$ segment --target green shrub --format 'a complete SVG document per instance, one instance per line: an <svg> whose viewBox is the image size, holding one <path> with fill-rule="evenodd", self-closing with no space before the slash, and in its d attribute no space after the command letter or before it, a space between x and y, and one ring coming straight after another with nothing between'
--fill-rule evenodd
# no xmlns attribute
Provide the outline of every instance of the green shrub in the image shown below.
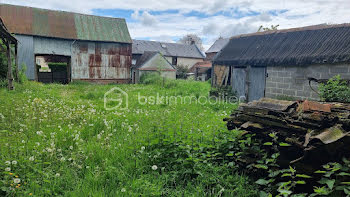
<svg viewBox="0 0 350 197"><path fill-rule="evenodd" d="M342 80L340 76L338 75L332 78L325 84L321 84L319 87L320 96L323 101L332 102L350 102L350 87L348 86L346 81Z"/></svg>
<svg viewBox="0 0 350 197"><path fill-rule="evenodd" d="M189 68L187 66L181 65L177 65L176 68L177 72L176 76L177 74L177 78L182 79L186 79L187 77L187 73L189 72Z"/></svg>
<svg viewBox="0 0 350 197"><path fill-rule="evenodd" d="M140 79L140 83L143 84L161 84L163 79L162 78L159 73L151 72L153 73L145 73L141 75Z"/></svg>
<svg viewBox="0 0 350 197"><path fill-rule="evenodd" d="M50 62L49 64L48 62L48 65L52 72L53 71L66 71L67 69L67 63L54 63Z"/></svg>

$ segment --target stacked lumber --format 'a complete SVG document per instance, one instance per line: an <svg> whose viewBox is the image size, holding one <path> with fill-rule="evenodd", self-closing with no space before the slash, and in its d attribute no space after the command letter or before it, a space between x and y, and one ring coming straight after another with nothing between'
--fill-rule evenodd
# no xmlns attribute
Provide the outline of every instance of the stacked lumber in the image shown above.
<svg viewBox="0 0 350 197"><path fill-rule="evenodd" d="M247 104L241 104L238 109L228 118L223 119L227 122L227 127L229 130L238 129L243 130L249 133L254 133L258 137L263 139L268 137L271 132L276 132L280 139L288 143L292 146L290 150L297 150L303 153L296 158L290 158L290 163L295 163L307 159L308 153L310 153L322 151L321 155L328 155L329 159L334 155L341 157L346 156L350 151L350 104L338 103L324 103L309 101L285 101L263 98L258 101L254 101ZM327 150L331 152L326 154Z"/></svg>

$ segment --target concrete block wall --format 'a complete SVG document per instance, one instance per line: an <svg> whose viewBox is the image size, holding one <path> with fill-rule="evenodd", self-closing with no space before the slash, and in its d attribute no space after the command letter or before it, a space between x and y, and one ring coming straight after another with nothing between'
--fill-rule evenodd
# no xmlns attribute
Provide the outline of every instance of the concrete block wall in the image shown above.
<svg viewBox="0 0 350 197"><path fill-rule="evenodd" d="M308 78L311 77L318 79L329 79L334 76L339 74L343 79L350 79L350 64L326 64L322 65L296 66L283 66L267 67L267 72L268 76L266 79L266 83L265 96L271 98L275 98L281 96L286 96L304 100L306 99L311 100L319 100L319 95L310 88ZM318 84L312 81L311 85L314 90L318 91Z"/></svg>

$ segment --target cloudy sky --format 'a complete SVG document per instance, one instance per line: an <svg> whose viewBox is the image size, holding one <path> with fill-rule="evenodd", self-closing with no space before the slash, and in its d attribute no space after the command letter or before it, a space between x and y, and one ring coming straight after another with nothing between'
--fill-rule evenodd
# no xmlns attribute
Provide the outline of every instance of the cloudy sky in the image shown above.
<svg viewBox="0 0 350 197"><path fill-rule="evenodd" d="M131 36L135 39L140 39L175 42L184 35L191 33L199 35L203 39L204 47L207 50L210 46L219 36L226 37L244 33L256 32L260 25L268 26L279 24L281 29L319 24L324 23L350 23L350 0L94 0L0 0L1 3L5 3L51 9L77 12L105 16L126 18Z"/></svg>

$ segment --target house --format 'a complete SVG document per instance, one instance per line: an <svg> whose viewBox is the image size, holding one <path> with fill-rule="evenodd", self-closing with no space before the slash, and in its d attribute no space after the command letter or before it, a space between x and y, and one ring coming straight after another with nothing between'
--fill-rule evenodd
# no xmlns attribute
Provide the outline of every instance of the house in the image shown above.
<svg viewBox="0 0 350 197"><path fill-rule="evenodd" d="M59 62L66 61L67 67L65 76L67 81L78 80L106 83L129 83L131 79L130 68L131 70L131 53L132 41L126 24L125 19L114 18L95 16L61 11L57 11L27 7L4 4L0 4L0 16L11 33L13 33L19 42L18 49L18 56L19 65L25 65L27 69L26 74L29 80L40 80L41 74L35 63L37 58L55 59ZM55 73L51 73L54 77Z"/></svg>
<svg viewBox="0 0 350 197"><path fill-rule="evenodd" d="M198 62L204 61L205 56L195 44L187 45L189 44L169 43L159 42L153 41L137 40L133 40L132 49L132 61L133 65L136 64L137 60L143 55L145 51L156 51L161 53L172 65L177 66L186 66L188 69Z"/></svg>
<svg viewBox="0 0 350 197"><path fill-rule="evenodd" d="M212 46L206 51L206 60L208 61L212 61L217 53L221 51L222 47L223 49L225 45L229 42L229 38L224 38L220 37L220 38L216 40Z"/></svg>
<svg viewBox="0 0 350 197"><path fill-rule="evenodd" d="M189 71L190 73L194 73L195 80L206 81L211 78L212 64L210 61L203 61L205 62L199 62L194 65L194 67L193 65Z"/></svg>
<svg viewBox="0 0 350 197"><path fill-rule="evenodd" d="M287 96L296 99L310 99L315 100L319 99L317 92L318 83L312 82L311 78L325 81L338 74L345 79L350 79L350 24L340 24L338 25L321 25L290 29L255 33L232 37L227 45L219 52L214 60L213 67L213 76L212 85L217 87L224 86L232 86L233 90L237 92L237 97L245 97L248 101L257 100L264 96L272 98L284 97Z"/></svg>
<svg viewBox="0 0 350 197"><path fill-rule="evenodd" d="M159 52L155 51L145 51L141 57L137 60L136 65L132 67L132 79L133 83L139 83L141 76L148 73L158 73L163 77L171 79L176 79L176 70L172 64Z"/></svg>

